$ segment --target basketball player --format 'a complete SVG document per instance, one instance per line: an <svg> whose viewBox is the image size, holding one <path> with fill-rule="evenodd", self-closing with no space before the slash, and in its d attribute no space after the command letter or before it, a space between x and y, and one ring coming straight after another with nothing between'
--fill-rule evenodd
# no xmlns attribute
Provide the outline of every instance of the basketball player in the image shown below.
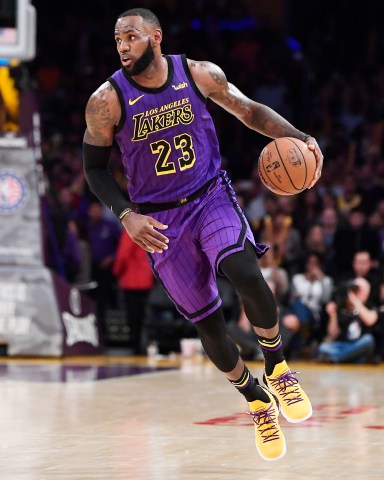
<svg viewBox="0 0 384 480"><path fill-rule="evenodd" d="M315 184L321 173L323 156L315 139L298 130L267 106L253 102L227 80L222 70L215 64L187 59L184 55L163 55L161 50L162 30L157 18L150 10L138 8L126 11L118 17L115 27L115 40L122 67L92 94L86 107L86 128L83 146L85 174L91 189L118 217L130 237L147 252L153 271L182 315L195 325L207 355L215 365L244 396L254 421L257 450L264 460L276 460L283 457L286 451L285 439L278 422L278 409L274 394L280 403L282 413L289 422L300 422L310 417L312 412L311 403L284 359L274 297L260 271L258 259L269 247L256 243L243 213L238 204L226 172L221 170L219 146L213 123L205 105L209 98L242 121L246 126L271 138L289 136L304 140L316 156L317 167L311 186ZM216 274L226 275L241 296L246 313L255 330L265 358L264 387L254 378L241 359L238 348L228 337L216 283ZM109 157L114 138L119 146L128 182L129 202L108 171Z"/></svg>

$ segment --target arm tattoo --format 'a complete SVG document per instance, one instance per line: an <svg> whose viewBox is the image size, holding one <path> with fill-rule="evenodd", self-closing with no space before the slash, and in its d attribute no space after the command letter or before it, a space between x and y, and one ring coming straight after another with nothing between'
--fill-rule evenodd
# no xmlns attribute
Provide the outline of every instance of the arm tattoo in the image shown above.
<svg viewBox="0 0 384 480"><path fill-rule="evenodd" d="M90 126L97 131L101 128L108 127L112 122L110 109L108 104L103 97L91 97L91 98L87 105L86 109L86 113Z"/></svg>
<svg viewBox="0 0 384 480"><path fill-rule="evenodd" d="M253 101L245 95L235 86L228 82L224 72L217 66L208 62L194 62L193 65L205 70L208 74L211 80L210 84L211 90L208 96L214 101L239 119L250 128L272 138L284 136L291 136L299 138L304 135L294 127L285 119L276 112L267 106Z"/></svg>
<svg viewBox="0 0 384 480"><path fill-rule="evenodd" d="M248 106L246 101L234 95L229 92L223 93L215 93L212 97L215 101L228 108L235 116L237 112L240 112Z"/></svg>
<svg viewBox="0 0 384 480"><path fill-rule="evenodd" d="M252 113L251 122L253 126L261 128L263 131L270 120L270 116L264 111L260 109L254 109Z"/></svg>
<svg viewBox="0 0 384 480"><path fill-rule="evenodd" d="M212 99L217 102L225 108L235 115L242 114L247 111L249 112L250 103L248 98L243 95L232 85L227 82L225 75L219 75L215 72L212 72L211 77L216 80L217 84L224 87L219 90L214 92L211 96Z"/></svg>
<svg viewBox="0 0 384 480"><path fill-rule="evenodd" d="M273 138L287 136L300 137L301 132L299 131L284 118L276 112L265 105L259 104L258 107L252 110L251 125L255 129Z"/></svg>
<svg viewBox="0 0 384 480"><path fill-rule="evenodd" d="M220 74L212 69L208 69L209 74L213 80L217 85L222 86L226 84L227 82L227 80L224 74Z"/></svg>
<svg viewBox="0 0 384 480"><path fill-rule="evenodd" d="M97 139L99 144L101 140L103 144L110 145L110 140L106 134L106 129L114 127L114 120L111 112L110 107L105 95L105 91L99 91L90 97L86 107L87 132L87 137ZM111 90L112 86L107 88Z"/></svg>

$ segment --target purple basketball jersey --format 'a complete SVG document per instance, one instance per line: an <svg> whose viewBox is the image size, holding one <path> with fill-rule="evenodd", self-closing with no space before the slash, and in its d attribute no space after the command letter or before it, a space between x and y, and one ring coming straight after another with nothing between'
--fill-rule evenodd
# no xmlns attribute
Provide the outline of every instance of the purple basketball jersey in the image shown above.
<svg viewBox="0 0 384 480"><path fill-rule="evenodd" d="M114 136L120 147L123 162L128 181L128 194L135 203L161 203L177 201L194 193L210 180L216 179L206 193L192 201L176 208L150 213L150 216L169 226L163 233L169 238L168 251L149 255L153 271L182 315L191 322L196 322L210 314L221 305L216 279L220 261L228 255L243 250L247 238L254 246L259 257L269 248L264 245L256 244L250 227L236 200L235 194L225 172L220 170L221 161L217 137L212 119L206 108L205 100L192 79L185 56L165 56L168 62L168 79L161 88L151 89L140 86L121 69L108 78L118 94L122 111L121 121Z"/></svg>
<svg viewBox="0 0 384 480"><path fill-rule="evenodd" d="M165 56L168 63L168 77L165 84L159 88L148 88L140 86L122 69L116 72L108 79L117 91L122 109L121 120L116 132L115 137L121 151L123 164L128 180L128 192L131 199L137 203L149 202L154 203L161 203L178 200L191 194L208 181L218 176L221 160L215 128L211 117L206 107L206 102L192 78L184 55Z"/></svg>

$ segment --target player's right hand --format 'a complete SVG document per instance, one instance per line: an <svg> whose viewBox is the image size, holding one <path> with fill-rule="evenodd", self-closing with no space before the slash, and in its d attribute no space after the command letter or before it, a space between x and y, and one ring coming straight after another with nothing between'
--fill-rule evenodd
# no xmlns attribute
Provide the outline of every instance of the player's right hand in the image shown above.
<svg viewBox="0 0 384 480"><path fill-rule="evenodd" d="M130 237L136 243L147 252L152 253L156 252L161 253L168 248L169 239L157 230L165 230L169 227L163 224L155 219L151 217L133 212L129 212L122 220L122 224Z"/></svg>
<svg viewBox="0 0 384 480"><path fill-rule="evenodd" d="M319 146L317 142L314 138L310 136L306 138L305 142L308 146L309 149L312 150L315 156L316 160L316 169L314 174L314 178L310 185L309 184L308 189L311 189L319 179L321 176L323 165L324 156L323 155Z"/></svg>

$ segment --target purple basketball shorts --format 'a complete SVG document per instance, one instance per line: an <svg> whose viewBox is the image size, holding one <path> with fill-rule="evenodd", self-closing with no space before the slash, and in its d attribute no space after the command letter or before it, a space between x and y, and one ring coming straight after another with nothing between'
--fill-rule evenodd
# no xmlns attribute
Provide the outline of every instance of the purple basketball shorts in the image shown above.
<svg viewBox="0 0 384 480"><path fill-rule="evenodd" d="M249 225L243 213L236 200L236 196L224 172L210 187L207 193L189 203L173 209L147 214L167 225L168 229L161 232L169 238L168 250L150 255L150 260L155 276L160 281L179 312L189 321L194 323L209 315L221 305L216 280L220 262L228 255L243 250L246 238L253 244L259 257L268 250L269 246L256 243Z"/></svg>

